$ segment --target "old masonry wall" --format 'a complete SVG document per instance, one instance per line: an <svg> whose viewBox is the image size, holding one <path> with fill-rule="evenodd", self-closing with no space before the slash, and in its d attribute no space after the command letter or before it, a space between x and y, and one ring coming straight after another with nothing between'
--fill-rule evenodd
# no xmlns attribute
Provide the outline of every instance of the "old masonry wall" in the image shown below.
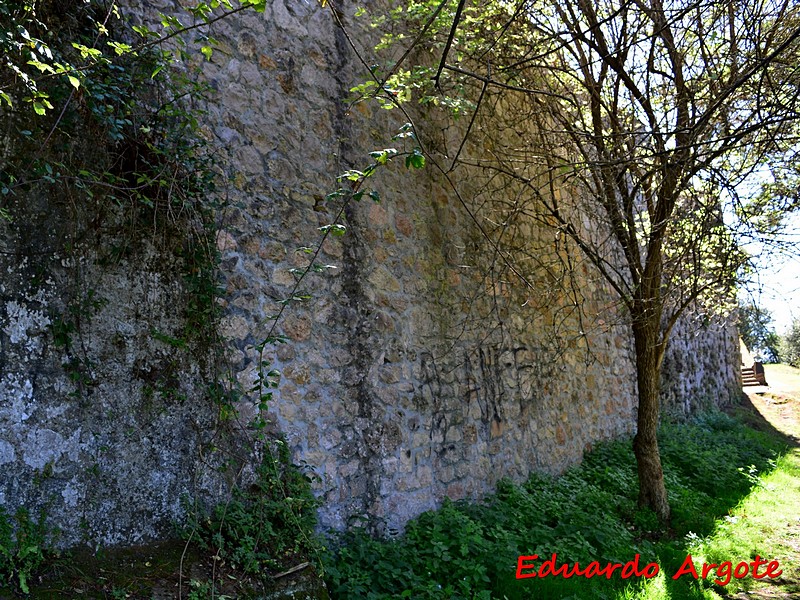
<svg viewBox="0 0 800 600"><path fill-rule="evenodd" d="M344 209L347 234L325 241L318 261L334 267L304 280L301 291L312 299L289 306L278 326L290 342L256 350L296 280L291 270L305 267L309 256L297 248L315 245L338 207L323 202L343 170L366 165L369 151L386 147L400 117L362 104L349 109L343 101L358 78L359 64L342 34L319 4L274 0L263 14L243 13L214 25L220 45L201 72L216 94L201 118L202 131L218 150L227 178L216 243L221 254L221 333L227 350L219 368L246 391L256 383L261 358L283 374L268 414L289 443L294 459L315 472L322 526L342 529L355 516L370 516L379 529L401 527L405 521L447 498L480 497L502 477L523 478L533 471L561 472L598 441L632 434L635 420L635 382L631 342L607 290L580 261L558 282L549 273L528 273L535 290L520 291L501 267L448 184L432 168L412 174L398 165L379 173L374 182L382 201L353 203ZM153 329L168 333L181 327L176 307L186 296L178 266L163 257L157 244L142 243L131 256L108 267L89 246L70 257L55 248L45 263L27 258L49 243L14 224L5 225L0 269L0 507L45 506L67 543L123 544L163 536L182 513L180 496L221 498L230 486L204 448L215 441L216 414L204 398L208 366L194 356L180 359ZM673 412L689 413L701 402L730 400L738 389L738 345L729 326L694 327L689 320L680 327L664 367L665 401ZM75 299L66 292L75 278L90 282L99 304L84 296L80 347L67 349L54 343L53 324ZM93 368L90 389L69 375L70 352L80 353ZM170 3L154 1L126 11L134 21L171 8ZM477 177L460 179L459 192L482 207ZM246 393L237 404L243 423L255 415L256 404ZM524 234L546 246L548 233L531 229ZM181 398L159 387L167 377ZM554 250L553 264L564 263Z"/></svg>

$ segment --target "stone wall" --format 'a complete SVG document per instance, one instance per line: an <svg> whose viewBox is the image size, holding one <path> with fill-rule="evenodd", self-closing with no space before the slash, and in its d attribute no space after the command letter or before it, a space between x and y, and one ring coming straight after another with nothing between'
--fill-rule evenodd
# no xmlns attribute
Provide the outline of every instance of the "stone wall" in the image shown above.
<svg viewBox="0 0 800 600"><path fill-rule="evenodd" d="M179 261L155 239L145 240L128 249L124 258L108 256L114 236L100 244L74 233L75 220L54 196L29 194L11 207L15 221L1 225L0 288L0 506L11 513L23 505L34 515L43 509L51 526L59 527L59 544L131 544L163 535L181 513L181 497L218 498L224 483L214 469L216 461L204 464L200 450L216 432L215 407L204 400L209 373L201 362L163 340L181 336L185 298Z"/></svg>
<svg viewBox="0 0 800 600"><path fill-rule="evenodd" d="M532 471L561 472L598 441L631 434L635 423L635 379L631 343L609 291L575 255L542 229L520 229L530 253L515 274L482 235L477 224L493 222L496 209L485 202L477 173L460 177L455 186L472 211L472 218L448 181L431 165L422 172L407 172L399 163L380 172L372 183L382 198L342 206L324 201L342 170L365 166L368 152L385 147L404 119L363 104L350 107L343 101L361 74L347 40L318 4L275 0L262 15L243 13L213 26L220 46L201 69L216 95L202 118L203 133L216 145L225 171L227 208L219 215L217 243L221 256L221 333L227 348L220 369L246 391L256 383L263 358L284 374L268 414L289 442L295 460L315 472L323 527L344 528L352 518L368 516L377 530L400 527L409 518L449 498L477 497L490 491L500 477L523 478ZM167 333L181 327L174 308L185 300L178 268L147 243L109 269L86 247L74 262L56 250L35 276L24 259L37 245L8 246L2 260L0 435L0 506L45 505L68 542L127 543L163 535L171 519L181 517L180 497L223 498L229 487L202 450L216 432L213 406L203 398L204 366L195 355L168 367L173 350L150 334L154 328ZM665 365L666 400L683 411L695 409L693 398L727 396L737 385L739 361L729 328L694 329L682 326ZM89 302L79 348L92 366L91 385L70 379L68 352L55 346L53 321L70 303L64 282L77 276L89 281L102 303ZM340 207L345 212L346 235L325 240L318 261L336 268L308 276L297 291L292 269L305 268L310 258L299 247L314 247ZM277 326L290 341L257 351L283 301L294 291L311 296L307 302L290 304ZM256 415L256 401L245 393L238 405L242 424ZM146 8L127 9L133 19L146 19L170 3L150 2ZM154 389L167 370L180 398ZM9 229L3 239L23 239L25 231Z"/></svg>
<svg viewBox="0 0 800 600"><path fill-rule="evenodd" d="M737 328L729 321L706 321L689 313L679 323L671 338L669 349L664 359L661 396L667 412L675 416L685 416L702 409L714 406L727 406L741 399L741 360L740 343Z"/></svg>

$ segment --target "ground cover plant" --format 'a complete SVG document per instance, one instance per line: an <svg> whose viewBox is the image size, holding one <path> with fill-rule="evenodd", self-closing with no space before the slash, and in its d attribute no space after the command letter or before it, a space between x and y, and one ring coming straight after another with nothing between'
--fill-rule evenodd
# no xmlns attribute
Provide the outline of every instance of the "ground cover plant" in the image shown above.
<svg viewBox="0 0 800 600"><path fill-rule="evenodd" d="M713 534L703 539L697 538L688 549L699 562L720 562L734 556L742 556L746 559L756 555L763 557L780 557L781 572L780 589L773 594L764 594L764 597L793 598L800 597L800 566L797 561L800 549L796 542L800 525L800 453L796 448L778 459L777 468L759 480L757 486L740 504L719 522ZM728 594L744 591L752 591L758 582L751 577L739 579L732 578L725 590ZM794 549L787 548L787 541Z"/></svg>
<svg viewBox="0 0 800 600"><path fill-rule="evenodd" d="M47 550L50 534L45 526L43 513L38 519L33 519L24 508L20 508L12 519L1 506L0 509L0 582L8 582L13 589L25 594L29 593L29 578L46 560Z"/></svg>
<svg viewBox="0 0 800 600"><path fill-rule="evenodd" d="M12 594L41 599L73 597L146 599L172 596L177 589L180 596L193 600L232 598L259 598L272 591L279 573L292 573L299 564L313 574L323 549L315 532L317 499L312 495L309 478L290 462L288 448L281 440L268 447L250 485L235 488L229 500L210 508L184 501L188 521L179 528L182 539L129 548L103 549L76 549L55 557L43 519L34 522L23 510L17 514L14 522L0 509L0 600Z"/></svg>
<svg viewBox="0 0 800 600"><path fill-rule="evenodd" d="M784 438L755 430L732 417L716 411L699 417L689 423L662 425L660 443L673 513L671 529L661 530L656 513L636 508L637 489L636 466L627 441L605 443L586 456L584 462L557 478L535 475L522 485L502 480L495 494L480 503L448 502L438 511L426 513L410 523L404 535L388 540L373 540L357 529L345 535L337 552L331 555L327 567L328 584L333 598L638 598L713 598L725 589L713 583L713 577L698 582L688 575L674 582L671 578L691 551L728 561L751 560L757 541L740 548L709 545L700 550L701 541L715 532L718 522L755 488L762 485L758 475L772 471L786 447ZM652 562L659 565L662 575L652 580L640 578L571 577L515 579L519 555L538 555L542 561L557 553L557 564L625 563L638 554L640 567Z"/></svg>

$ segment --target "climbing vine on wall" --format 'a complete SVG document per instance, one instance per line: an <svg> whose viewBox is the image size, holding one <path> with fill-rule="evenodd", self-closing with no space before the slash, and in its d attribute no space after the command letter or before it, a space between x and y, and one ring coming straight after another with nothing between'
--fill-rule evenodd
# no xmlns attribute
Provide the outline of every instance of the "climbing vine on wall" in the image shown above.
<svg viewBox="0 0 800 600"><path fill-rule="evenodd" d="M136 264L150 246L179 266L183 299L180 331L152 329L151 338L172 350L162 369L142 369L141 377L151 378L142 388L142 405L147 405L157 393L165 402L184 402L177 380L184 363L194 362L209 379L205 400L215 404L222 421L234 422L239 391L219 382L220 347L216 336L219 290L217 280L216 227L219 168L199 132L198 117L205 90L190 66L211 56L215 42L203 32L203 26L238 11L263 9L263 3L250 0L201 2L179 15L163 15L152 28L142 23L129 28L114 2L88 2L81 0L18 2L0 0L0 209L2 242L38 264L35 286L49 280L53 265L72 279L59 292L65 306L49 318L50 341L74 387L73 398L86 398L97 385L94 357L83 342L88 325L108 303L86 263L112 267L123 261ZM280 537L286 548L301 548L299 540L311 537L314 501L307 481L290 463L285 452L270 453L271 441L261 440L263 457L255 485L270 491L270 511L287 515L288 532ZM234 492L233 505L241 512L264 509L266 495ZM30 569L0 562L0 573L18 578L22 588ZM213 516L225 530L239 531L218 509ZM197 45L191 49L182 35L191 30ZM291 499L304 498L301 506Z"/></svg>
<svg viewBox="0 0 800 600"><path fill-rule="evenodd" d="M37 285L47 282L51 265L64 277L56 283L63 305L49 316L50 351L59 358L74 388L68 396L73 405L87 406L98 386L97 361L85 339L110 302L97 279L100 268L140 264L146 248L155 248L181 270L164 274L182 278L181 330L153 328L150 334L168 357L159 365L147 364L132 375L143 380L141 404L149 419L155 397L168 406L187 403L177 380L187 362L208 361L199 371L210 376L204 401L219 409L220 421L247 429L258 441L244 450L257 457L253 487L238 485L247 479L238 468L252 456L225 454L215 466L229 466L235 490L232 502L204 517L201 502L194 522L203 524L217 555L224 550L250 564L240 545L249 532L232 519L238 516L254 528L274 526L263 511L285 519L279 536L260 532L269 543L266 557L258 544L251 550L265 566L298 549L312 548L314 502L306 478L291 465L286 445L275 439L265 411L280 374L266 365L256 390L238 389L236 380L219 376L216 331L218 305L215 196L220 196L218 167L199 133L198 116L205 90L193 75L191 66L213 55L215 43L203 26L239 10L264 8L256 2L203 2L178 15L163 15L155 25L125 25L115 2L71 0L18 3L0 0L0 41L4 54L0 68L0 203L2 218L0 240L41 264ZM344 207L353 200L381 200L365 183L379 168L400 157L408 168L421 168L425 160L408 126L394 141L398 147L374 151L364 169L344 171L327 199L337 216L319 229L319 237L302 250L312 257L307 267L296 270L297 285L280 310L303 298L301 283L306 274L329 268L315 260L325 238L345 233ZM258 417L249 423L236 411L241 400L258 397ZM180 34L188 31L197 43L193 51ZM90 470L98 482L104 473L96 464ZM216 435L205 449L224 445ZM262 340L266 344L278 339L270 333Z"/></svg>

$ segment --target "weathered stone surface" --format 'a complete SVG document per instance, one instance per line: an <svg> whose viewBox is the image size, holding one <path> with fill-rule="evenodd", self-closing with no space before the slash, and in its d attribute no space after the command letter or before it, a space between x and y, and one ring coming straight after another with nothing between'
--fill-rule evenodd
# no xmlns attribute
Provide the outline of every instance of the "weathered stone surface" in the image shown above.
<svg viewBox="0 0 800 600"><path fill-rule="evenodd" d="M298 291L312 299L289 304L278 328L290 341L256 352L297 278L288 269L307 267L309 255L296 249L322 243L319 227L331 222L340 207L323 201L342 170L368 165L368 151L384 147L401 122L364 104L347 113L343 102L361 76L345 39L319 4L273 1L264 14L242 13L214 25L223 49L202 65L204 79L219 93L201 119L233 179L216 243L221 256L222 316L218 330L228 345L223 373L247 391L256 383L262 357L285 375L272 403L270 417L285 434L296 461L305 461L319 477L316 492L325 500L320 512L323 527L343 528L352 516L367 515L392 528L447 498L472 497L489 492L501 476L522 478L532 471L561 472L597 441L633 433L636 405L632 343L609 290L589 271L578 270L571 288L529 262L519 265L535 286L528 290L501 265L447 185L431 170L411 174L400 166L384 169L374 178L383 201L352 204L343 211L347 235L325 240L318 261L328 274L309 274ZM152 336L154 330L171 337L181 330L184 293L179 268L151 246L131 258L103 267L91 251L68 255L55 250L42 275L31 266L33 248L21 246L0 259L0 506L47 506L66 543L123 544L158 537L181 515L180 495L222 499L231 489L202 450L217 431L216 411L204 395L202 360L177 359L176 349ZM697 409L703 398L715 403L733 398L738 382L738 348L729 325L698 327L681 323L664 366L664 401L669 410L685 414ZM80 356L54 344L53 327L67 307L69 283L79 277L106 301L81 324L80 345L88 361L80 370L79 384L64 365ZM542 252L537 263L559 266L551 235L528 224L524 239ZM479 207L488 206L477 172L461 174L462 196ZM239 403L246 420L258 402L248 395ZM502 215L478 212L483 222L497 222ZM4 241L23 235L5 224ZM126 11L141 19L146 8L131 7Z"/></svg>
<svg viewBox="0 0 800 600"><path fill-rule="evenodd" d="M181 322L182 291L172 269L154 247L143 247L136 263L125 261L100 268L92 254L36 256L19 262L15 253L0 256L0 272L4 273L0 295L0 433L0 504L11 512L23 504L31 510L46 509L50 525L61 529L60 543L88 542L106 545L137 542L162 536L181 515L181 495L204 496L198 477L203 469L196 458L203 442L197 431L213 427L213 407L198 403L202 383L197 366L188 363L152 334L153 330L175 337ZM2 231L6 248L22 239L11 223ZM44 282L36 284L30 269L48 272ZM200 477L216 487L219 477L210 472ZM24 255L29 249L19 245L17 251Z"/></svg>

